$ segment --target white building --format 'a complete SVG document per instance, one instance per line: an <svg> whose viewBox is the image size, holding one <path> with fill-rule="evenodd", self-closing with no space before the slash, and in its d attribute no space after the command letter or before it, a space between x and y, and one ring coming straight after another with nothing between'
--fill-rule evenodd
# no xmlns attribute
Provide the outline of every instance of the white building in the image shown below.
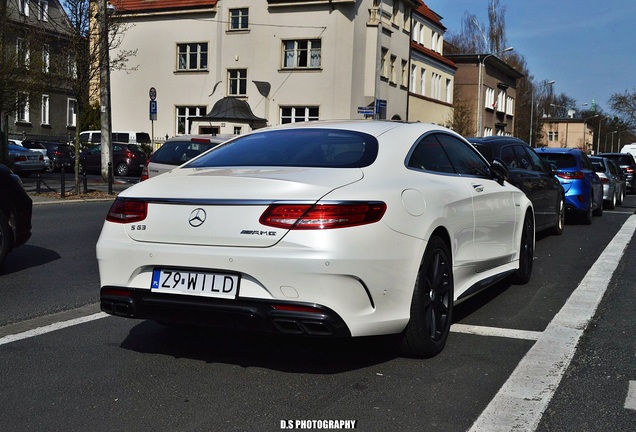
<svg viewBox="0 0 636 432"><path fill-rule="evenodd" d="M228 119L202 122L193 120L210 112L217 101L230 97L246 101L254 116L265 120L267 125L319 119L340 119L374 117L407 120L410 51L411 10L420 4L415 0L158 0L152 2L137 0L111 0L117 11L113 18L129 24L119 49L138 51L127 66L137 66L136 71L111 71L113 130L150 130L149 109L149 89L156 88L157 116L153 124L156 137L186 133L244 133L252 129L249 123Z"/></svg>

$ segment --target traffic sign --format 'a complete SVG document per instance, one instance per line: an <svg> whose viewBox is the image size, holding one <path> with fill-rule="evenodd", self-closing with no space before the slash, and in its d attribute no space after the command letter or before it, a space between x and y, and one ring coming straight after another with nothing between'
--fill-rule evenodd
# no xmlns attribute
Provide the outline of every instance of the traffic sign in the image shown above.
<svg viewBox="0 0 636 432"><path fill-rule="evenodd" d="M155 100L151 100L149 104L149 110L150 120L156 120L157 118L157 112L158 106L157 108L157 103Z"/></svg>
<svg viewBox="0 0 636 432"><path fill-rule="evenodd" d="M153 87L151 87L149 91L149 96L151 101L155 101L156 99L157 93L155 88Z"/></svg>

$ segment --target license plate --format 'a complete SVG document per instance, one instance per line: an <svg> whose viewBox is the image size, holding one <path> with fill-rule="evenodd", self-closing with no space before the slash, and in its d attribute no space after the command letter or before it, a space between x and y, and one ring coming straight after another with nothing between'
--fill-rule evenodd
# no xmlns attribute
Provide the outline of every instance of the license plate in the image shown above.
<svg viewBox="0 0 636 432"><path fill-rule="evenodd" d="M151 288L153 292L180 294L199 296L231 299L235 299L238 292L239 276L234 274L217 273L209 272L198 272L186 270L164 269L154 269L152 277Z"/></svg>

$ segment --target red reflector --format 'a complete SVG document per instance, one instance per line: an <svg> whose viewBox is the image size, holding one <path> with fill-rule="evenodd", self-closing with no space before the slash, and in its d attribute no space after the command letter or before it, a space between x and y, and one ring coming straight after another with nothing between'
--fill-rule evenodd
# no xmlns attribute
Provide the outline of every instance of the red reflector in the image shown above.
<svg viewBox="0 0 636 432"><path fill-rule="evenodd" d="M558 171L557 176L565 179L583 179L585 175L581 172L577 171L574 172L559 172Z"/></svg>
<svg viewBox="0 0 636 432"><path fill-rule="evenodd" d="M358 226L373 223L379 221L386 211L386 204L378 202L323 204L312 205L308 204L271 204L259 220L262 225L288 229L326 229Z"/></svg>
<svg viewBox="0 0 636 432"><path fill-rule="evenodd" d="M144 165L140 178L140 182L149 179L148 170L148 164L150 160L149 158Z"/></svg>
<svg viewBox="0 0 636 432"><path fill-rule="evenodd" d="M292 305L275 304L271 306L276 310L286 311L299 312L315 313L320 314L324 314L320 309L308 306Z"/></svg>
<svg viewBox="0 0 636 432"><path fill-rule="evenodd" d="M106 288L101 291L101 295L110 296L121 296L128 297L132 296L130 291L121 289Z"/></svg>
<svg viewBox="0 0 636 432"><path fill-rule="evenodd" d="M147 215L147 202L134 200L129 200L121 198L117 198L113 203L107 215L106 220L111 222L120 223L125 223L138 222L145 219Z"/></svg>

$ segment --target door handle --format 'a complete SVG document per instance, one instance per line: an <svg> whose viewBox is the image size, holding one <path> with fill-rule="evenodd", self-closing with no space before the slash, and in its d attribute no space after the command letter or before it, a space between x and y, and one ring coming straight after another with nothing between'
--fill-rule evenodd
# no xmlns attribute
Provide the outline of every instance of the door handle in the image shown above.
<svg viewBox="0 0 636 432"><path fill-rule="evenodd" d="M484 188L485 187L481 184L479 184L473 183L472 186L475 190L477 192L483 192Z"/></svg>

